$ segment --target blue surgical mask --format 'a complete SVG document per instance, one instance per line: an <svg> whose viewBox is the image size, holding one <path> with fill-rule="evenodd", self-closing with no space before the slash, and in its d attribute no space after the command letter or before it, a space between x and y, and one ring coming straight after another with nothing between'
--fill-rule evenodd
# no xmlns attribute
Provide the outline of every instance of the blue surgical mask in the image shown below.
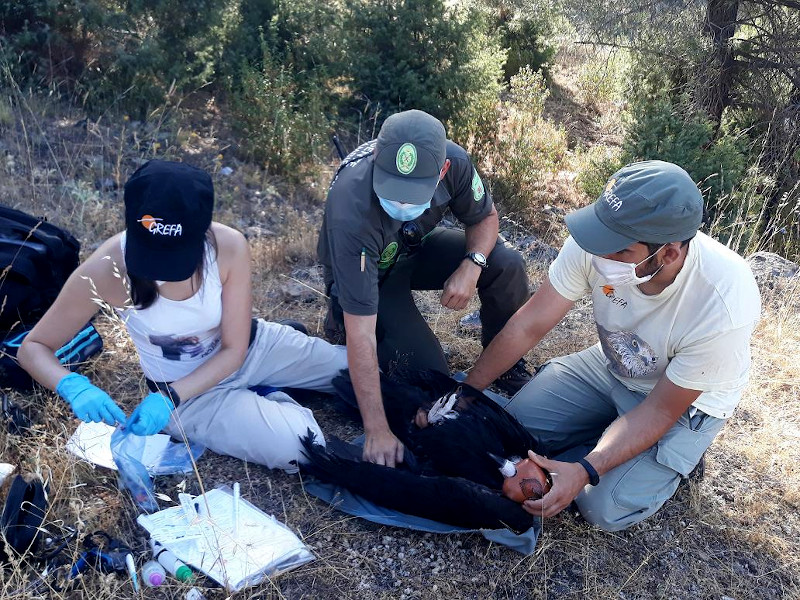
<svg viewBox="0 0 800 600"><path fill-rule="evenodd" d="M424 204L414 204L397 202L382 198L379 198L381 206L388 215L392 218L399 221L411 221L422 215L432 205L430 200Z"/></svg>

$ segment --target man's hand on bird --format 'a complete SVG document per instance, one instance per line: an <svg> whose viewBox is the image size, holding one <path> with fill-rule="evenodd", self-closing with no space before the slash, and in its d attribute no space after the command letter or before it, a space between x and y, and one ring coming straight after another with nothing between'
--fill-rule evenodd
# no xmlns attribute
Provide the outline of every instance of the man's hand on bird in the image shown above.
<svg viewBox="0 0 800 600"><path fill-rule="evenodd" d="M525 510L534 516L545 517L552 517L559 513L570 505L570 504L589 482L589 476L584 467L577 463L571 463L551 460L529 451L529 458L550 474L552 479L552 487L548 493L538 500L527 500L522 505Z"/></svg>
<svg viewBox="0 0 800 600"><path fill-rule="evenodd" d="M375 432L366 432L366 438L362 455L362 459L375 464L388 466L393 468L398 464L403 462L404 448L402 443L388 428L382 429Z"/></svg>

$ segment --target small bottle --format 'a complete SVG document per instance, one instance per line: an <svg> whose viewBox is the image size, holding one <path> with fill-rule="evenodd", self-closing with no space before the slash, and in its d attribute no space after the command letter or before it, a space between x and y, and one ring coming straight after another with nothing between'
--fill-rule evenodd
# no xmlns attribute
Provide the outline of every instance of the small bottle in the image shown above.
<svg viewBox="0 0 800 600"><path fill-rule="evenodd" d="M166 573L163 567L156 560L150 560L142 566L142 578L145 584L149 587L153 587L161 585L166 580Z"/></svg>
<svg viewBox="0 0 800 600"><path fill-rule="evenodd" d="M193 586L185 595L185 600L206 600L205 596L201 593L199 589Z"/></svg>
<svg viewBox="0 0 800 600"><path fill-rule="evenodd" d="M191 569L187 566L170 552L161 544L154 539L150 537L150 543L154 559L163 566L165 570L173 575L177 579L183 582L191 580L193 576Z"/></svg>

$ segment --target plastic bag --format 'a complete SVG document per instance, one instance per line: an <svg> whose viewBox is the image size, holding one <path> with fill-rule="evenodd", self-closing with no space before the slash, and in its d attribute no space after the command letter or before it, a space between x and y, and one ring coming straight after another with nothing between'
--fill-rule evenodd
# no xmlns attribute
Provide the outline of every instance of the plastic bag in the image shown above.
<svg viewBox="0 0 800 600"><path fill-rule="evenodd" d="M120 487L130 492L136 505L142 510L149 513L160 510L155 497L152 476L193 471L192 461L198 459L205 449L201 445L189 443L187 450L187 445L169 440L159 448L158 452L153 452L153 443L161 436L138 436L119 426L112 435L111 450L114 461L117 465Z"/></svg>

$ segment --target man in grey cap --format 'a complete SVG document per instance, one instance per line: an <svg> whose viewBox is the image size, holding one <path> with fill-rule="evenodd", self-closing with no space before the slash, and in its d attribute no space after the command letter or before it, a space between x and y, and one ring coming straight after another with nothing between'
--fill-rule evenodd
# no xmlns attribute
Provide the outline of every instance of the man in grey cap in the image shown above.
<svg viewBox="0 0 800 600"><path fill-rule="evenodd" d="M538 291L513 317L484 352L465 381L479 389L533 347L565 316L578 299L591 295L599 343L580 352L551 360L505 407L539 439L551 459L531 453L531 458L552 475L553 489L541 499L523 504L530 513L549 518L574 502L586 520L610 531L623 529L650 516L675 492L681 479L688 476L736 406L749 377L751 336L760 314L759 291L746 261L729 249L699 231L703 212L701 194L688 174L678 166L658 160L630 164L613 175L597 201L565 217L570 235Z"/></svg>
<svg viewBox="0 0 800 600"><path fill-rule="evenodd" d="M382 126L378 138L359 147L344 159L330 187L318 247L330 300L325 332L338 343L347 343L349 368L365 428L364 459L391 466L403 460L403 446L389 429L383 409L379 380L379 365L385 372L395 365L449 372L443 349L414 304L411 290L442 290L441 305L452 310L463 310L477 289L481 304L482 340L485 347L530 295L523 258L498 237L498 216L490 196L465 150L447 139L442 123L428 113L412 110L391 115ZM521 359L497 374L498 384L513 394L531 378ZM464 224L465 230L436 227L448 209Z"/></svg>

